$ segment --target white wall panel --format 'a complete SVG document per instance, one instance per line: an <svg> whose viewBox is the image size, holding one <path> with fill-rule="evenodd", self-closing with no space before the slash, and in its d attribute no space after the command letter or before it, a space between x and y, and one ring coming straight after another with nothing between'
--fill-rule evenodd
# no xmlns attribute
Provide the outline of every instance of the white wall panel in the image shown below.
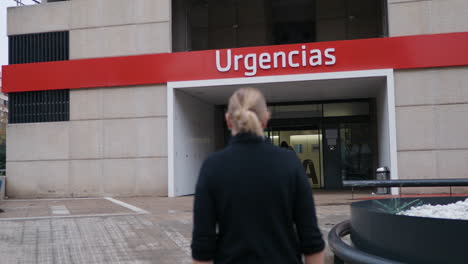
<svg viewBox="0 0 468 264"><path fill-rule="evenodd" d="M199 171L203 162L215 149L214 135L215 131L215 124L214 120L215 114L213 105L204 102L196 98L181 91L175 90L174 93L174 173L175 195L177 196L190 194L194 193Z"/></svg>

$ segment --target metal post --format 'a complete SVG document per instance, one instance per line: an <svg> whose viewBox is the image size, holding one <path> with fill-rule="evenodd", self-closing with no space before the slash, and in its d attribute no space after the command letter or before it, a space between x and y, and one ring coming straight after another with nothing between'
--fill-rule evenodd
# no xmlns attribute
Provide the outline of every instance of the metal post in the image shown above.
<svg viewBox="0 0 468 264"><path fill-rule="evenodd" d="M452 186L450 186L450 196L452 196Z"/></svg>
<svg viewBox="0 0 468 264"><path fill-rule="evenodd" d="M390 180L390 170L386 167L380 167L376 169L376 180ZM386 187L377 187L376 193L381 195L384 194L389 194L390 192L390 188Z"/></svg>

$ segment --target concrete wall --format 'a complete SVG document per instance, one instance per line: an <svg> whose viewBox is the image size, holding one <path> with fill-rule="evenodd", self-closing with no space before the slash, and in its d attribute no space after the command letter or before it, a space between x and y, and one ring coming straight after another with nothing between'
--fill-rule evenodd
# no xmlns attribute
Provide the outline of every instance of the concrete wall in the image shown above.
<svg viewBox="0 0 468 264"><path fill-rule="evenodd" d="M415 35L420 34L429 34L468 31L468 23L466 18L468 15L468 1L464 0L388 0L389 32L391 36Z"/></svg>
<svg viewBox="0 0 468 264"><path fill-rule="evenodd" d="M8 196L35 197L95 196L116 195L120 196L133 195L143 196L152 195L167 196L167 134L166 85L155 85L155 86L90 89L73 91L70 95L71 105L70 122L59 122L24 124L12 124L8 126L7 155Z"/></svg>
<svg viewBox="0 0 468 264"><path fill-rule="evenodd" d="M8 8L8 14L7 18L8 24L7 35L70 30L70 59L76 59L113 56L159 53L171 51L171 0L75 0L60 2L46 3L39 5L12 7Z"/></svg>
<svg viewBox="0 0 468 264"><path fill-rule="evenodd" d="M167 87L162 85L111 88L81 89L70 91L70 122L22 124L13 124L8 126L7 174L8 180L8 195L12 197L55 197L78 196L103 196L107 195L126 196L167 195ZM171 0L74 0L30 6L8 8L8 35L67 30L70 30L70 59L75 59L171 52L170 16L171 12Z"/></svg>
<svg viewBox="0 0 468 264"><path fill-rule="evenodd" d="M448 68L408 70L395 71L395 86L399 174L400 178L468 178L468 123L466 119L468 112L468 67L452 67ZM394 0L388 0L389 30L391 36L443 33L468 31L468 1L462 0L426 0L422 1ZM407 188L406 192L449 192L448 188L434 188L412 189ZM458 191L468 192L468 188L454 188Z"/></svg>
<svg viewBox="0 0 468 264"><path fill-rule="evenodd" d="M401 178L468 178L468 124L467 120L468 112L468 67L458 67L454 68L444 68L425 70L410 70L398 71L395 75L396 97L397 137L398 146L399 174ZM438 191L447 192L448 188L439 188ZM464 191L468 191L465 187Z"/></svg>

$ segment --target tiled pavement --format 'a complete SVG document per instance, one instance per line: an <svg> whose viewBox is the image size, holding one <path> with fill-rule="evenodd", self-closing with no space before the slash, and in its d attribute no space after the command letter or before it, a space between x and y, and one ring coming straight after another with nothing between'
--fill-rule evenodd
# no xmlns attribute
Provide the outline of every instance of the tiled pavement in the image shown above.
<svg viewBox="0 0 468 264"><path fill-rule="evenodd" d="M0 207L6 211L0 214L0 263L58 263L158 263L162 264L191 263L189 246L191 237L192 221L192 207L193 197L168 198L148 197L115 198L132 206L128 208L103 198L85 199L21 200L6 200L0 202ZM325 237L332 226L349 217L349 206L351 196L347 193L331 193L321 192L315 194L315 199L319 223ZM327 253L327 263L331 263L331 253Z"/></svg>

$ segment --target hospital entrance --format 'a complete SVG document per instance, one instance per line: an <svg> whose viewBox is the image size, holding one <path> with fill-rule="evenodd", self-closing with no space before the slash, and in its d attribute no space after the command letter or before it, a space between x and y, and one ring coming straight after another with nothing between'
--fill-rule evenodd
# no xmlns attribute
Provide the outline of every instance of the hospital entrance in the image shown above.
<svg viewBox="0 0 468 264"><path fill-rule="evenodd" d="M203 162L210 154L227 146L231 136L224 119L229 98L236 89L249 86L257 88L265 95L271 115L271 119L265 131L265 136L274 145L288 149L296 154L302 165L312 187L316 189L333 190L343 189L343 180L374 180L376 168L385 166L391 168L393 173L392 177L397 177L396 165L392 161L396 155L396 147L392 145L391 136L395 131L392 124L393 86L388 77L393 72L383 71L332 74L317 74L233 79L228 81L214 80L168 83L168 184L169 196L189 195L194 193L199 170Z"/></svg>

